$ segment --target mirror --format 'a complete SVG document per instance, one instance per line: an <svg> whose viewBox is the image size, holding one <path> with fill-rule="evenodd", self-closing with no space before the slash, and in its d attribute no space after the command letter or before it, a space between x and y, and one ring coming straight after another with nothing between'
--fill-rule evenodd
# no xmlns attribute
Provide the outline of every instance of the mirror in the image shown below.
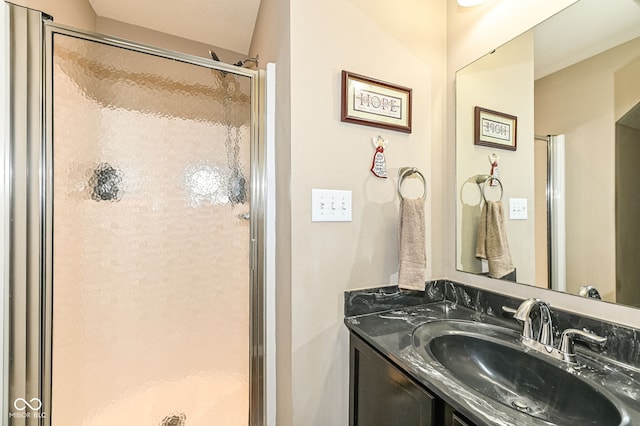
<svg viewBox="0 0 640 426"><path fill-rule="evenodd" d="M640 307L640 202L636 185L640 185L640 50L640 0L580 0L561 12L457 72L456 77L456 186L457 190L456 267L460 271L577 294L601 298L605 301Z"/></svg>

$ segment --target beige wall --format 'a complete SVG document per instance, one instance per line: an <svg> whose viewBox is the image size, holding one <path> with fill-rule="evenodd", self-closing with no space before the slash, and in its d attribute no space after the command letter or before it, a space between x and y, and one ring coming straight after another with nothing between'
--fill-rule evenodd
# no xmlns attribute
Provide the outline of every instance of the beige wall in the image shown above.
<svg viewBox="0 0 640 426"><path fill-rule="evenodd" d="M207 58L210 58L209 50L214 50L222 62L230 63L234 63L239 61L246 57L246 55L219 47L214 45L210 45L160 32L115 20L102 17L96 17L96 31L100 33L138 42L160 48Z"/></svg>
<svg viewBox="0 0 640 426"><path fill-rule="evenodd" d="M49 0L12 0L11 3L41 11L50 15L54 18L54 22L75 27L80 29L94 31L96 27L96 15L88 0L57 0L53 1Z"/></svg>
<svg viewBox="0 0 640 426"><path fill-rule="evenodd" d="M453 168L455 161L454 143L455 133L454 97L455 93L455 71L567 6L575 0L524 0L517 2L505 0L495 0L474 8L464 9L456 6L454 0L448 0L448 49L447 53L448 71L448 140L446 156L441 171L452 183L455 175ZM451 214L446 214L447 220L443 224L447 229L446 243L443 247L447 251L446 277L483 288L520 297L541 297L556 307L597 317L602 317L623 324L640 328L640 320L636 310L627 307L604 303L523 285L507 285L503 282L460 272L455 269L455 186L451 183L446 190L451 195L447 201L446 207Z"/></svg>
<svg viewBox="0 0 640 426"><path fill-rule="evenodd" d="M637 54L640 43L640 39L636 39L620 47L630 53L629 58L635 58L620 66L618 70L614 73L614 78L615 118L617 121L637 105L640 91L640 80L637 75L640 75L640 56ZM635 53L635 56L631 56Z"/></svg>
<svg viewBox="0 0 640 426"><path fill-rule="evenodd" d="M343 291L349 289L397 283L397 225L398 199L396 191L398 167L415 166L428 178L431 174L432 146L443 140L445 48L445 6L441 0L402 0L394 2L364 0L313 2L298 0L291 2L291 222L292 365L293 425L346 425L348 413L348 334L343 322ZM407 134L340 122L340 70L346 70L413 88L413 133ZM312 187L353 190L353 221L348 223L311 223L310 196ZM390 141L385 151L389 179L376 179L369 170L373 153L371 139L379 134ZM427 234L432 235L431 210L434 206L434 185L427 179L431 194L427 201ZM431 238L427 240L428 267L426 278L433 277Z"/></svg>
<svg viewBox="0 0 640 426"><path fill-rule="evenodd" d="M521 174L533 175L533 34L529 32L465 68L457 74L456 85L457 91L456 104L457 129L456 141L457 223L457 264L460 270L477 273L488 271L486 261L482 262L475 257L475 253L481 205L481 193L474 176L491 173L491 166L488 156L494 154L499 156L499 178L503 186L502 200L505 210L505 226L513 263L516 268L518 282L535 284L535 269L531 260L534 256L534 219L532 215L526 220L509 220L508 210L510 198L525 198L532 211L535 203L533 181L520 179ZM517 150L511 151L474 145L474 110L476 106L517 116ZM500 195L499 185L494 188L487 184L485 188L487 200L498 200Z"/></svg>
<svg viewBox="0 0 640 426"><path fill-rule="evenodd" d="M433 149L444 139L445 5L439 0L425 2L406 0L392 6L383 1L335 1L315 3L297 0L290 3L273 1L262 4L251 52L257 52L268 61L278 59L278 103L277 133L278 189L278 392L278 424L326 425L347 423L348 403L348 335L343 323L343 292L348 289L389 284L397 281L396 231L398 204L396 189L398 167L415 165L427 178L429 186L427 229L431 233L431 211L439 208L440 187L431 181L431 158L439 152ZM343 69L413 88L413 133L407 134L340 122L340 73ZM346 189L353 191L353 221L348 223L311 223L310 200L312 188ZM374 151L370 140L378 134L389 140L386 154L389 179L377 179L369 170ZM286 26L265 23L278 12L290 16L290 35ZM431 242L428 238L429 267L425 278L433 277ZM292 409L286 413L288 403L280 399L290 400ZM285 317L290 311L290 325ZM283 306L291 297L291 305Z"/></svg>
<svg viewBox="0 0 640 426"><path fill-rule="evenodd" d="M88 0L12 0L11 3L39 10L52 16L55 23L71 26L83 30L93 31L150 45L170 50L209 58L208 50L214 50L223 62L234 63L246 57L246 55L218 47L214 45L209 45L141 27L110 19L96 16L94 11Z"/></svg>
<svg viewBox="0 0 640 426"><path fill-rule="evenodd" d="M630 256L617 255L617 286L616 299L622 303L640 307L640 287L636 285L640 278L640 266L634 254L640 252L640 239L638 235L637 218L640 214L640 199L637 195L637 183L640 178L640 170L637 166L637 160L640 156L640 103L635 104L630 110L629 106L640 99L640 84L637 77L640 73L640 55L615 73L616 118L621 117L616 128L616 204L616 226L618 237L616 248L617 253L631 253ZM620 238L622 232L624 237Z"/></svg>
<svg viewBox="0 0 640 426"><path fill-rule="evenodd" d="M637 166L637 161L640 156L640 116L636 111L635 122L616 126L616 186L617 202L616 221L618 236L616 247L618 253L623 252L632 254L625 256L617 256L617 275L616 300L622 303L640 308L640 288L637 284L640 277L640 265L637 260L636 254L640 251L640 236L637 219L640 214L640 199L637 195L637 183L640 178L640 171ZM635 107L637 111L640 107Z"/></svg>

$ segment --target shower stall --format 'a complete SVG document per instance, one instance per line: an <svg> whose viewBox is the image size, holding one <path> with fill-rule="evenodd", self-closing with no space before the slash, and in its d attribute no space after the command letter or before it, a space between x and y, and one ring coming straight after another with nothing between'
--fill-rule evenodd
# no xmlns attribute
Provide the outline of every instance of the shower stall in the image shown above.
<svg viewBox="0 0 640 426"><path fill-rule="evenodd" d="M6 4L10 27L10 138L5 148L8 207L5 228L9 236L5 249L8 360L4 404L8 425L70 426L135 425L171 426L263 424L264 408L263 236L264 159L262 139L261 72L167 51L58 25L41 12Z"/></svg>

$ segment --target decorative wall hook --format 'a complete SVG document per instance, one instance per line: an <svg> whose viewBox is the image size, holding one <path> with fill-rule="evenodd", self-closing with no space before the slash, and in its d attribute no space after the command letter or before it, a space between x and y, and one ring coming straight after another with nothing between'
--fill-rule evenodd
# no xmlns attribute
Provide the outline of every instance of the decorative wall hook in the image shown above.
<svg viewBox="0 0 640 426"><path fill-rule="evenodd" d="M384 154L384 150L388 144L388 141L384 139L378 134L377 138L372 138L372 142L375 150L370 171L377 177L382 178L387 178L386 166L386 162Z"/></svg>
<svg viewBox="0 0 640 426"><path fill-rule="evenodd" d="M494 179L490 182L490 186L497 186L499 183L495 180L499 180L499 175L498 162L500 158L500 156L495 154L496 153L493 153L487 156L491 165L491 170L490 174Z"/></svg>

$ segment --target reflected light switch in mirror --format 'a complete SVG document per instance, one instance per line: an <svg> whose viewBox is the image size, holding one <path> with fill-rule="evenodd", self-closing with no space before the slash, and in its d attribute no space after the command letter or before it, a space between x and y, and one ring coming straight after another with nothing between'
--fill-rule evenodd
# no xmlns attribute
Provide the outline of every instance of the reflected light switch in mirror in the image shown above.
<svg viewBox="0 0 640 426"><path fill-rule="evenodd" d="M527 205L527 198L509 198L509 219L514 220L525 220L528 218Z"/></svg>

